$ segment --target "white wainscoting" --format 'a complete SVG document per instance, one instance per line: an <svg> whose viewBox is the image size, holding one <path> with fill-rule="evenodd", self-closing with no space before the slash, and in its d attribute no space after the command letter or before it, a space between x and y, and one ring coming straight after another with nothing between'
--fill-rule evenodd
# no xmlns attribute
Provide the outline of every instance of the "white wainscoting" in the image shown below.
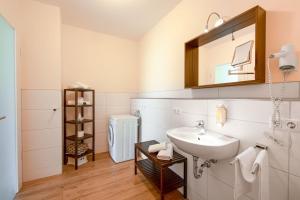
<svg viewBox="0 0 300 200"><path fill-rule="evenodd" d="M108 121L110 116L113 115L126 114L130 114L131 98L136 97L136 93L104 93L96 91L95 96L95 147L96 153L108 152L108 142L107 138L108 132ZM85 117L89 119L92 115L90 108L86 108ZM68 119L74 118L74 114L72 110L68 109ZM86 132L91 132L91 126L88 123L85 127ZM69 131L73 126L68 126ZM86 141L89 142L91 141ZM74 112L74 108L73 111Z"/></svg>
<svg viewBox="0 0 300 200"><path fill-rule="evenodd" d="M96 153L108 152L108 142L107 138L108 130L108 120L110 115L126 114L130 114L131 98L132 98L136 97L136 93L106 93L96 92L95 97L95 121L96 119L95 126L95 139L96 139L95 143Z"/></svg>
<svg viewBox="0 0 300 200"><path fill-rule="evenodd" d="M269 88L268 84L259 84L255 85L236 86L228 87L213 88L199 89L182 89L166 91L161 91L143 92L138 95L141 98L190 98L197 99L195 98L201 99L206 98L215 99L219 98L220 99L227 99L227 98L231 99L235 98L252 99L256 99L269 98ZM285 84L285 90L284 94L285 98L294 99L300 99L300 82L290 82ZM281 96L282 83L274 83L273 86L273 96Z"/></svg>
<svg viewBox="0 0 300 200"><path fill-rule="evenodd" d="M24 182L33 180L62 173L62 129L61 90L22 90L22 130L23 176L23 180ZM56 112L52 110L56 108Z"/></svg>
<svg viewBox="0 0 300 200"><path fill-rule="evenodd" d="M275 200L288 200L288 194L291 200L296 200L300 199L300 132L291 133L293 144L290 153L290 160L288 160L288 132L276 132L284 143L284 146L280 146L274 143L265 137L264 132L269 130L268 120L272 111L272 106L269 100L233 99L188 100L164 99L133 99L132 104L131 113L140 109L142 117L142 141L154 139L160 141L167 141L166 132L169 129L182 126L195 126L197 120L205 120L206 128L220 133L239 138L241 142L241 146L240 151L259 142L269 146L270 165L271 193L270 199ZM197 180L193 177L192 156L188 155L177 149L181 153L188 157L188 196L190 200L233 200L233 194L234 172L233 166L229 165L230 160L220 161L217 165L205 170L203 177ZM300 101L289 101L282 104L281 112L283 117L300 118ZM217 126L215 122L215 106L221 103L225 104L228 109L228 122L222 127ZM256 192L251 192L240 199L243 200L258 200ZM182 166L179 165L172 168L180 174L182 170ZM290 186L287 184L290 180ZM180 111L179 113L174 110Z"/></svg>
<svg viewBox="0 0 300 200"><path fill-rule="evenodd" d="M23 158L23 181L25 182L62 173L62 140L63 136L62 129L62 90L22 90L22 124ZM136 93L106 93L96 92L95 97L95 143L96 153L108 152L107 132L108 120L110 115L119 114L129 114L130 110L131 98L136 97ZM74 117L72 116L68 111L68 117ZM53 111L54 108L58 110ZM68 126L68 128L73 128Z"/></svg>

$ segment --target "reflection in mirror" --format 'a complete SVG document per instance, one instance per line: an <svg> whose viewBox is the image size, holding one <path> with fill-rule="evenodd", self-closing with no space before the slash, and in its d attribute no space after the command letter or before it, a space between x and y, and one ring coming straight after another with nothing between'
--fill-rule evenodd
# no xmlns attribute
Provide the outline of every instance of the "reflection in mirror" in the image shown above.
<svg viewBox="0 0 300 200"><path fill-rule="evenodd" d="M255 80L255 24L247 27L230 34L206 44L198 48L199 56L199 60L198 73L199 71L198 80L199 86L215 84L226 83L238 82L243 81Z"/></svg>

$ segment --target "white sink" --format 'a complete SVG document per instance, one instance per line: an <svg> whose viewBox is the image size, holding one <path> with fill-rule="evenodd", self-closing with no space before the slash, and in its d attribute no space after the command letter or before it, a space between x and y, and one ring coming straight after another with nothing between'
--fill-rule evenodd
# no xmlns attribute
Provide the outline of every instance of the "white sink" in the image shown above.
<svg viewBox="0 0 300 200"><path fill-rule="evenodd" d="M205 160L212 159L220 160L227 159L233 157L238 153L239 145L239 140L235 138L223 135L215 132L207 131L204 135L200 135L200 129L195 127L181 127L166 131L167 135L171 142L175 144L178 148L187 153Z"/></svg>

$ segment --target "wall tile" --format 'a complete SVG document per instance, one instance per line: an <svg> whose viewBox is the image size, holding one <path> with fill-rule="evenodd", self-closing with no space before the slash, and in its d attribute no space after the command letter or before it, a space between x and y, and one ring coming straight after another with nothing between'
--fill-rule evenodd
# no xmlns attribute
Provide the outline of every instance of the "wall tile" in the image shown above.
<svg viewBox="0 0 300 200"><path fill-rule="evenodd" d="M269 98L269 91L268 84L261 84L259 85L238 86L232 87L227 87L219 88L219 98ZM289 83L286 83L284 96L286 97L284 98L299 98L299 83L297 82L293 82ZM273 96L281 96L281 90L282 84L273 84Z"/></svg>
<svg viewBox="0 0 300 200"><path fill-rule="evenodd" d="M130 103L131 95L129 94L123 93L125 94L106 94L106 105L109 106L126 106L130 105Z"/></svg>
<svg viewBox="0 0 300 200"><path fill-rule="evenodd" d="M128 106L107 106L106 109L106 113L108 118L111 115L116 115L129 114L130 112L130 107Z"/></svg>
<svg viewBox="0 0 300 200"><path fill-rule="evenodd" d="M194 121L201 119L205 120L207 129L238 138L241 140L240 151L254 145L258 142L267 145L269 148L270 172L271 185L270 186L272 195L270 199L279 200L287 199L288 185L288 180L287 176L288 168L288 136L286 131L275 131L276 136L283 145L276 144L271 140L267 138L266 132L270 132L268 121L272 111L272 107L270 102L266 100L235 99L201 100L180 100L158 99L136 99L132 101L132 112L136 109L140 109L142 113L142 136L143 140L147 140L156 139L160 141L167 140L166 131L171 128L183 126L195 126ZM209 200L232 199L233 192L234 172L233 167L228 164L232 159L223 161L219 161L218 164L210 168L206 173L207 179L195 180L192 174L192 169L189 168L188 177L189 199L204 199ZM215 106L221 102L229 106L228 121L222 128L215 124ZM298 158L300 141L298 141L299 133L293 133L293 141L291 165L291 173L298 175L299 167ZM282 117L289 117L290 103L286 101L282 107ZM257 187L254 191L240 199L257 200ZM298 116L298 102L292 102L291 116ZM192 156L182 153L188 157L188 161L190 168L192 165ZM175 167L175 171L181 172L181 167ZM179 109L180 113L176 113L174 108ZM209 111L205 115L205 110Z"/></svg>
<svg viewBox="0 0 300 200"><path fill-rule="evenodd" d="M219 89L217 88L211 88L207 89L199 89L197 90L193 89L192 92L192 98L218 98L219 94Z"/></svg>
<svg viewBox="0 0 300 200"><path fill-rule="evenodd" d="M208 100L208 115L211 116L215 116L215 111L218 104L224 104L226 107L228 111L228 118L231 119L235 119L249 121L265 123L269 123L269 120L272 114L272 103L269 101L246 100ZM289 117L289 104L288 102L284 102L281 106L281 117L285 118Z"/></svg>
<svg viewBox="0 0 300 200"><path fill-rule="evenodd" d="M140 93L138 95L139 98L191 98L192 96L192 90L190 89L185 89L181 90L159 91L152 92Z"/></svg>
<svg viewBox="0 0 300 200"><path fill-rule="evenodd" d="M287 199L288 195L288 177L287 173L271 168L270 169L270 200L282 200Z"/></svg>
<svg viewBox="0 0 300 200"><path fill-rule="evenodd" d="M194 178L193 169L193 157L190 155L182 151L176 147L175 146L174 150L179 153L186 157L187 157L188 162L187 163L187 169L188 191L188 198L191 199L199 200L203 200L207 198L207 188L208 190L207 182L208 174L206 168L201 178L198 179ZM178 174L182 176L183 176L183 164L179 165L177 165L171 169L173 170ZM199 158L198 164L200 165L201 162L204 162L200 159Z"/></svg>
<svg viewBox="0 0 300 200"><path fill-rule="evenodd" d="M23 152L23 170L26 171L30 171L46 168L50 166L59 166L62 162L62 153L61 155L62 149L61 145L58 149L57 147L52 148L36 150Z"/></svg>
<svg viewBox="0 0 300 200"><path fill-rule="evenodd" d="M22 90L22 126L23 160L23 181L27 181L45 177L62 173L62 96L62 90ZM52 111L55 107L58 111Z"/></svg>
<svg viewBox="0 0 300 200"><path fill-rule="evenodd" d="M61 128L57 128L59 129L48 129L28 131L23 131L22 136L22 143L23 151L37 150L40 149L55 147L60 147L62 144L62 137L61 132L62 132Z"/></svg>
<svg viewBox="0 0 300 200"><path fill-rule="evenodd" d="M221 200L219 199L226 200L232 200L233 198L233 189L229 186L223 183L214 177L209 175L208 178L208 200Z"/></svg>
<svg viewBox="0 0 300 200"><path fill-rule="evenodd" d="M296 119L300 119L300 101L293 101L295 102L291 102L291 118Z"/></svg>
<svg viewBox="0 0 300 200"><path fill-rule="evenodd" d="M26 182L38 179L55 175L63 173L62 172L62 165L61 163L57 165L50 165L44 168L36 169L24 169L23 172L23 181Z"/></svg>
<svg viewBox="0 0 300 200"><path fill-rule="evenodd" d="M99 153L108 152L108 144L107 133L105 132L103 133L97 133L95 136L95 145L96 153Z"/></svg>
<svg viewBox="0 0 300 200"><path fill-rule="evenodd" d="M175 128L184 126L193 127L198 125L199 121L199 120L203 120L206 128L208 123L207 121L207 117L206 115L194 114L181 113L177 114L173 111L172 116L172 128Z"/></svg>
<svg viewBox="0 0 300 200"><path fill-rule="evenodd" d="M106 106L95 106L95 120L106 120L107 117L106 112ZM91 119L93 115L92 110L92 108L88 107L86 108L84 108L84 117L88 119ZM72 112L69 108L68 112L69 110L68 114L68 118L72 118L74 115L74 109L72 109Z"/></svg>
<svg viewBox="0 0 300 200"><path fill-rule="evenodd" d="M254 146L257 142L268 146L269 148L270 165L276 168L287 171L288 168L287 147L276 144L265 136L265 132L269 130L268 125L263 123L259 123L251 122L236 120L230 120L222 127L216 125L214 117L208 117L208 128L214 131L240 139L240 152L249 147L250 146ZM279 137L283 140L284 144L288 143L284 132L276 132Z"/></svg>
<svg viewBox="0 0 300 200"><path fill-rule="evenodd" d="M107 116L106 113L106 107L104 106L96 106L95 109L95 120L105 120Z"/></svg>
<svg viewBox="0 0 300 200"><path fill-rule="evenodd" d="M34 130L47 129L60 128L62 125L62 113L60 109L55 112L54 112L50 110L23 110L22 113L22 130Z"/></svg>
<svg viewBox="0 0 300 200"><path fill-rule="evenodd" d="M105 93L100 93L96 92L95 95L95 106L106 106L106 97Z"/></svg>
<svg viewBox="0 0 300 200"><path fill-rule="evenodd" d="M173 100L175 101L171 101L172 105L172 109L180 109L181 112L189 114L199 114L206 115L207 113L207 101L205 100Z"/></svg>
<svg viewBox="0 0 300 200"><path fill-rule="evenodd" d="M291 133L292 141L290 160L290 173L297 176L300 176L300 134L298 133Z"/></svg>
<svg viewBox="0 0 300 200"><path fill-rule="evenodd" d="M39 109L43 109L48 110L56 108L61 108L62 106L62 91L60 90L22 90L22 108L23 110L34 109L34 110Z"/></svg>
<svg viewBox="0 0 300 200"><path fill-rule="evenodd" d="M212 166L208 171L209 175L217 177L225 183L233 187L234 183L234 168L233 166L229 164L232 160L233 159L227 159L229 160L218 161L218 163Z"/></svg>
<svg viewBox="0 0 300 200"><path fill-rule="evenodd" d="M300 198L300 177L295 176L291 175L290 176L290 186L289 193L290 199L288 200L299 200Z"/></svg>

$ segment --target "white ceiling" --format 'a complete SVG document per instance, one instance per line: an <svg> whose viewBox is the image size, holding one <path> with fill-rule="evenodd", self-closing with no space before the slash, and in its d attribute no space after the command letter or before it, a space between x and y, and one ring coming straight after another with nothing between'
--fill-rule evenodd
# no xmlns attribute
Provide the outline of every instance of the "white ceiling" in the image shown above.
<svg viewBox="0 0 300 200"><path fill-rule="evenodd" d="M61 9L63 23L88 29L130 39L138 39L155 25L161 18L169 13L181 0L38 0L38 1L49 4L59 6Z"/></svg>

